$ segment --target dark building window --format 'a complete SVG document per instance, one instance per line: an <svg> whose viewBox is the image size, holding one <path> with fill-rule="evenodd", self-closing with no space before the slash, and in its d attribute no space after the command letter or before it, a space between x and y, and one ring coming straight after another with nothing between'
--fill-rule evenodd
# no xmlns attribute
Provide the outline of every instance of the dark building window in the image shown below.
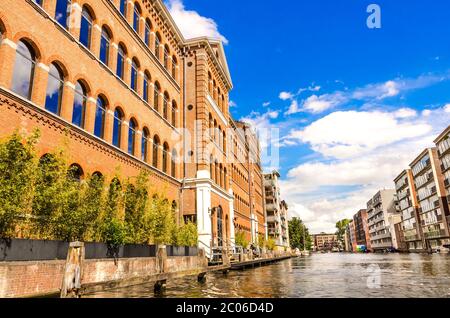
<svg viewBox="0 0 450 318"><path fill-rule="evenodd" d="M100 96L97 100L95 118L94 135L100 138L104 138L104 131L106 115L106 111L108 103L107 103L106 99Z"/></svg>
<svg viewBox="0 0 450 318"><path fill-rule="evenodd" d="M131 119L129 123L128 142L128 153L132 155L135 155L135 147L136 133L137 125L135 120L133 119Z"/></svg>
<svg viewBox="0 0 450 318"><path fill-rule="evenodd" d="M109 66L110 45L111 40L111 36L108 30L104 27L103 26L102 30L100 48L100 59L104 64Z"/></svg>
<svg viewBox="0 0 450 318"><path fill-rule="evenodd" d="M71 7L71 0L57 0L56 4L55 17L55 18L60 25L67 29L69 28L69 18Z"/></svg>
<svg viewBox="0 0 450 318"><path fill-rule="evenodd" d="M143 131L142 135L141 150L141 159L145 162L149 161L148 160L148 146L150 134L147 128L144 128Z"/></svg>
<svg viewBox="0 0 450 318"><path fill-rule="evenodd" d="M117 147L120 147L121 143L121 133L123 125L123 117L124 117L123 113L118 107L115 111L114 115L113 132L113 145Z"/></svg>
<svg viewBox="0 0 450 318"><path fill-rule="evenodd" d="M15 61L13 78L12 89L14 92L27 99L31 99L31 94L32 90L33 80L36 63L36 56L34 51L31 46L27 43L21 40L18 43L16 51L16 57Z"/></svg>
<svg viewBox="0 0 450 318"><path fill-rule="evenodd" d="M138 62L134 58L132 62L131 73L131 88L135 91L137 91L138 77L138 67L139 69Z"/></svg>
<svg viewBox="0 0 450 318"><path fill-rule="evenodd" d="M86 7L83 7L81 20L80 37L80 41L86 48L90 49L91 45L91 40L93 19L92 16Z"/></svg>
<svg viewBox="0 0 450 318"><path fill-rule="evenodd" d="M123 46L124 45L119 45L118 51L117 64L117 73L116 71L117 76L121 78L122 80L124 79L125 61L126 56L126 52Z"/></svg>
<svg viewBox="0 0 450 318"><path fill-rule="evenodd" d="M62 98L63 91L64 85L64 78L63 73L59 67L59 66L54 63L53 62L50 66L48 81L47 86L45 108L55 114L60 115Z"/></svg>
<svg viewBox="0 0 450 318"><path fill-rule="evenodd" d="M87 98L87 91L85 87L82 83L78 81L75 88L74 104L73 108L72 123L82 128L84 128L84 118L86 106Z"/></svg>

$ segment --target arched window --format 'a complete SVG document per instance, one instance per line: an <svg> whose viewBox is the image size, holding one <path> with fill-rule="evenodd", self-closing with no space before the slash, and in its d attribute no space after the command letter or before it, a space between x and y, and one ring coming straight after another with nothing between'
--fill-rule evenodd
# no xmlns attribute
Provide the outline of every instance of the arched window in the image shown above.
<svg viewBox="0 0 450 318"><path fill-rule="evenodd" d="M171 118L172 124L175 128L177 124L177 115L178 111L176 102L174 101L172 101L172 109Z"/></svg>
<svg viewBox="0 0 450 318"><path fill-rule="evenodd" d="M220 88L217 89L218 95L217 103L219 107L219 109L223 110L222 109L222 107L220 98L221 92Z"/></svg>
<svg viewBox="0 0 450 318"><path fill-rule="evenodd" d="M169 147L167 143L164 143L162 157L163 164L162 169L164 173L168 173L168 163Z"/></svg>
<svg viewBox="0 0 450 318"><path fill-rule="evenodd" d="M120 11L123 16L126 17L127 11L127 4L128 0L120 0Z"/></svg>
<svg viewBox="0 0 450 318"><path fill-rule="evenodd" d="M159 101L161 90L160 86L158 82L156 82L154 86L154 104L153 106L155 110L159 112Z"/></svg>
<svg viewBox="0 0 450 318"><path fill-rule="evenodd" d="M85 86L82 82L78 81L75 88L75 92L73 109L72 122L75 125L80 126L78 127L84 128L84 118L86 106L87 98L87 90Z"/></svg>
<svg viewBox="0 0 450 318"><path fill-rule="evenodd" d="M212 96L213 92L213 86L212 88L213 83L212 76L210 72L208 72L208 90L210 95Z"/></svg>
<svg viewBox="0 0 450 318"><path fill-rule="evenodd" d="M57 0L56 4L55 17L55 18L60 25L67 29L68 29L69 25L69 18L71 7L71 0Z"/></svg>
<svg viewBox="0 0 450 318"><path fill-rule="evenodd" d="M228 169L224 168L224 180L223 182L225 191L226 190L228 190L227 175L227 170Z"/></svg>
<svg viewBox="0 0 450 318"><path fill-rule="evenodd" d="M107 28L103 26L102 30L100 48L100 59L105 65L109 66L110 47L111 39L111 34Z"/></svg>
<svg viewBox="0 0 450 318"><path fill-rule="evenodd" d="M90 49L91 47L91 39L93 23L94 18L93 20L92 14L88 11L90 10L84 6L83 7L82 12L81 23L80 32L80 36L79 40L86 48Z"/></svg>
<svg viewBox="0 0 450 318"><path fill-rule="evenodd" d="M214 175L214 160L212 155L210 155L210 159L209 163L210 169L210 179L214 180L212 179L214 179L213 173Z"/></svg>
<svg viewBox="0 0 450 318"><path fill-rule="evenodd" d="M133 23L133 28L138 34L140 31L140 25L141 9L138 3L135 2L134 6Z"/></svg>
<svg viewBox="0 0 450 318"><path fill-rule="evenodd" d="M148 18L147 20L146 18L145 26L144 37L144 41L149 48L150 44L150 38L151 32L152 26L151 28L151 23Z"/></svg>
<svg viewBox="0 0 450 318"><path fill-rule="evenodd" d="M69 168L68 173L69 178L77 182L80 182L82 179L84 175L84 172L80 165L76 164L72 164Z"/></svg>
<svg viewBox="0 0 450 318"><path fill-rule="evenodd" d="M174 179L175 178L177 177L177 171L176 166L178 158L177 151L174 149L173 148L171 159L171 175Z"/></svg>
<svg viewBox="0 0 450 318"><path fill-rule="evenodd" d="M221 163L219 166L219 173L220 173L218 178L219 180L218 184L221 186L219 187L223 187L223 168Z"/></svg>
<svg viewBox="0 0 450 318"><path fill-rule="evenodd" d="M64 75L60 67L57 64L53 63L50 66L48 81L47 86L45 107L47 110L55 114L60 115L62 97L64 84Z"/></svg>
<svg viewBox="0 0 450 318"><path fill-rule="evenodd" d="M217 87L216 82L217 81L213 80L213 96L212 96L215 101L217 101Z"/></svg>
<svg viewBox="0 0 450 318"><path fill-rule="evenodd" d="M135 91L137 91L138 77L139 67L139 63L136 58L133 58L132 62L131 71L131 88Z"/></svg>
<svg viewBox="0 0 450 318"><path fill-rule="evenodd" d="M32 88L35 69L36 63L36 55L32 47L25 41L22 40L18 42L16 53L16 57L15 61L12 88L13 91L24 98L31 99Z"/></svg>
<svg viewBox="0 0 450 318"><path fill-rule="evenodd" d="M121 132L123 127L123 123L124 115L121 109L117 107L114 113L113 133L113 145L117 147L120 147L121 143Z"/></svg>
<svg viewBox="0 0 450 318"><path fill-rule="evenodd" d="M147 102L149 102L149 93L151 78L151 77L147 70L144 74L143 87L143 99Z"/></svg>
<svg viewBox="0 0 450 318"><path fill-rule="evenodd" d="M95 136L99 137L100 138L104 138L104 133L106 114L108 103L105 97L101 96L100 95L97 99L96 108L95 118L94 131Z"/></svg>
<svg viewBox="0 0 450 318"><path fill-rule="evenodd" d="M169 66L169 49L167 45L165 45L164 48L164 66L167 70Z"/></svg>
<svg viewBox="0 0 450 318"><path fill-rule="evenodd" d="M161 37L157 31L155 38L155 54L158 59L160 59L160 49L161 41Z"/></svg>
<svg viewBox="0 0 450 318"><path fill-rule="evenodd" d="M163 116L167 121L168 117L168 105L170 98L167 92L164 93L163 108Z"/></svg>
<svg viewBox="0 0 450 318"><path fill-rule="evenodd" d="M217 134L218 127L217 122L218 121L214 120L214 133L213 131L214 136L214 138L213 136L215 142L217 142L218 141Z"/></svg>
<svg viewBox="0 0 450 318"><path fill-rule="evenodd" d="M211 113L209 113L209 129L208 134L210 139L213 139L214 129L213 131L214 127L214 123L213 118Z"/></svg>
<svg viewBox="0 0 450 318"><path fill-rule="evenodd" d="M116 72L117 76L121 78L123 81L124 77L125 64L126 56L126 50L122 43L120 43L118 49L117 66L117 70Z"/></svg>
<svg viewBox="0 0 450 318"><path fill-rule="evenodd" d="M227 150L227 144L226 133L227 132L223 131L223 150L226 154Z"/></svg>
<svg viewBox="0 0 450 318"><path fill-rule="evenodd" d="M129 123L128 142L128 153L134 156L135 154L135 148L136 134L137 124L135 119L133 118L132 118Z"/></svg>
<svg viewBox="0 0 450 318"><path fill-rule="evenodd" d="M175 78L176 78L177 68L177 60L175 56L173 56L172 59L172 77Z"/></svg>
<svg viewBox="0 0 450 318"><path fill-rule="evenodd" d="M153 151L152 149L153 155L153 159L152 161L153 167L158 168L158 158L159 154L160 140L158 136L156 135L155 134L153 141Z"/></svg>
<svg viewBox="0 0 450 318"><path fill-rule="evenodd" d="M141 159L145 162L149 161L148 160L148 147L150 135L148 128L144 127L142 134L141 151Z"/></svg>

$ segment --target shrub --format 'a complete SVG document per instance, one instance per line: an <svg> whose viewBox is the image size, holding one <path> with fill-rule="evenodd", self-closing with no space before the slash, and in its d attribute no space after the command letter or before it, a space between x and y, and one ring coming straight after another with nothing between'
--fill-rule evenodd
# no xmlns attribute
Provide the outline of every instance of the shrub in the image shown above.
<svg viewBox="0 0 450 318"><path fill-rule="evenodd" d="M175 220L172 209L171 205L167 199L162 199L158 196L156 194L153 198L149 208L149 225L150 231L152 235L152 239L153 243L158 244L172 244L173 240L173 229L175 225Z"/></svg>
<svg viewBox="0 0 450 318"><path fill-rule="evenodd" d="M0 236L5 238L14 236L19 217L28 215L31 211L31 203L34 191L35 167L35 158L34 147L40 135L36 130L31 136L23 141L23 138L16 132L7 140L0 143Z"/></svg>
<svg viewBox="0 0 450 318"><path fill-rule="evenodd" d="M188 224L183 224L179 229L178 227L177 235L177 239L176 244L179 246L188 246L190 247L197 246L198 242L198 234L197 225L191 222L186 223Z"/></svg>
<svg viewBox="0 0 450 318"><path fill-rule="evenodd" d="M237 231L235 235L235 241L236 245L240 246L244 248L247 248L249 244L249 242L246 238L246 235L244 231Z"/></svg>
<svg viewBox="0 0 450 318"><path fill-rule="evenodd" d="M273 238L269 238L266 242L266 246L268 250L272 251L275 250L276 244L275 240Z"/></svg>

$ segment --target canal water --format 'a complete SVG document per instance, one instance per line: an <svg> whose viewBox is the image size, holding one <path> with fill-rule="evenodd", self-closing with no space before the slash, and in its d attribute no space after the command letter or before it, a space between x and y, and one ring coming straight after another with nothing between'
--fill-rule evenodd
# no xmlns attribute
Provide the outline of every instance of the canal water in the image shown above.
<svg viewBox="0 0 450 318"><path fill-rule="evenodd" d="M242 298L278 298L282 297L303 298L319 297L324 298L336 297L341 298L356 298L365 297L388 298L411 297L441 297L450 298L450 255L388 254L340 254L316 254L306 257L291 259L273 265L242 271L232 271L228 275L218 274L209 274L206 283L201 284L193 277L169 281L164 297L181 298ZM152 284L147 284L90 295L93 297L109 297L150 298L154 297Z"/></svg>

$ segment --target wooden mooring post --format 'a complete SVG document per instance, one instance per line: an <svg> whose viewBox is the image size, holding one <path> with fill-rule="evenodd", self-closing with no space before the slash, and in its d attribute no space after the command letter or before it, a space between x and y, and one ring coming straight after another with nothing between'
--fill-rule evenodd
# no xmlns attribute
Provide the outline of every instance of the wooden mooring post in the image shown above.
<svg viewBox="0 0 450 318"><path fill-rule="evenodd" d="M85 256L85 250L84 243L80 242L72 242L70 244L67 256L62 284L60 296L62 298L80 298L80 293L83 267Z"/></svg>

